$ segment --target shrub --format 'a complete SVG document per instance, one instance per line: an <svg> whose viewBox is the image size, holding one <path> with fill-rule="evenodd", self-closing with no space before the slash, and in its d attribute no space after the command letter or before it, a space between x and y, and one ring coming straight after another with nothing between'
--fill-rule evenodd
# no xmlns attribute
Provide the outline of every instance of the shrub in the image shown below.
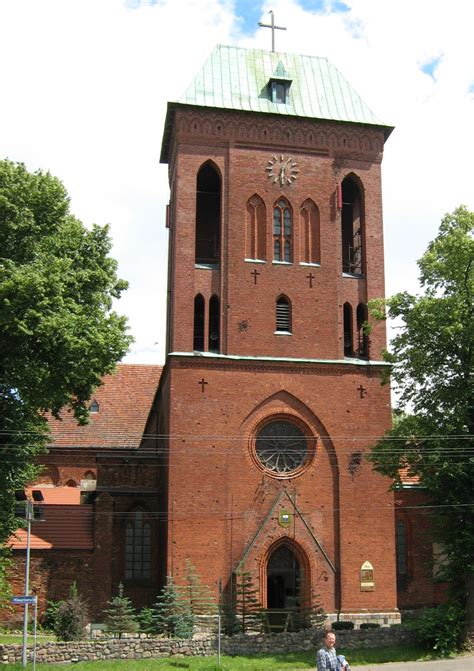
<svg viewBox="0 0 474 671"><path fill-rule="evenodd" d="M192 637L194 623L194 619L190 610L188 602L183 599L179 591L174 584L172 576L167 576L167 583L157 598L157 602L154 606L157 631L169 637L188 638Z"/></svg>
<svg viewBox="0 0 474 671"><path fill-rule="evenodd" d="M70 594L68 599L60 603L56 613L54 631L59 640L66 641L73 641L82 639L88 615L87 607L78 594L76 583L74 581L70 589Z"/></svg>
<svg viewBox="0 0 474 671"><path fill-rule="evenodd" d="M332 629L336 631L337 630L350 630L354 629L354 623L350 621L346 621L340 620L342 621L336 621L332 623Z"/></svg>
<svg viewBox="0 0 474 671"><path fill-rule="evenodd" d="M458 650L462 647L463 637L466 624L466 611L457 604L451 603L447 603L434 608L425 609L422 614L411 623L411 627L416 631L420 644L429 649L437 650L441 655L447 655Z"/></svg>
<svg viewBox="0 0 474 671"><path fill-rule="evenodd" d="M380 624L376 623L369 622L365 622L360 625L360 629L375 629L380 627Z"/></svg>
<svg viewBox="0 0 474 671"><path fill-rule="evenodd" d="M104 611L105 615L105 623L109 631L121 638L123 633L135 633L138 629L138 624L136 620L133 607L128 597L124 596L122 582L118 587L118 594L108 602L109 608Z"/></svg>
<svg viewBox="0 0 474 671"><path fill-rule="evenodd" d="M64 602L60 601L49 600L42 619L42 626L45 630L54 631L56 626L56 621L58 612L60 605Z"/></svg>
<svg viewBox="0 0 474 671"><path fill-rule="evenodd" d="M138 619L140 632L141 632L147 635L155 634L157 630L157 626L156 621L155 612L151 607L143 607L138 614Z"/></svg>

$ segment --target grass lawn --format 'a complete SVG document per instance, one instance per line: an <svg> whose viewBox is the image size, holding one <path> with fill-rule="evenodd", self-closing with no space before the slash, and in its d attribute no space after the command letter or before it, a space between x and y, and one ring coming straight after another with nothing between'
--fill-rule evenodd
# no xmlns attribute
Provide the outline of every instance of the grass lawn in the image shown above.
<svg viewBox="0 0 474 671"><path fill-rule="evenodd" d="M250 657L232 657L222 656L220 670L217 665L217 657L196 657L135 660L118 660L98 662L83 662L74 664L74 669L78 671L181 671L186 670L193 671L302 671L315 668L315 652L296 652L292 653L269 655L258 655ZM391 647L367 650L345 650L341 647L338 651L342 654L346 654L352 666L356 667L358 664L377 663L392 661L409 661L433 658L420 648L415 646L405 646L401 647ZM58 665L37 664L37 671L43 671L60 666ZM8 666L8 670L21 670L21 663Z"/></svg>
<svg viewBox="0 0 474 671"><path fill-rule="evenodd" d="M6 634L0 633L0 644L22 644L22 634ZM53 642L57 639L53 636L42 634L37 634L37 642L47 642L49 641ZM33 634L29 632L28 637L28 646L31 646L33 642Z"/></svg>

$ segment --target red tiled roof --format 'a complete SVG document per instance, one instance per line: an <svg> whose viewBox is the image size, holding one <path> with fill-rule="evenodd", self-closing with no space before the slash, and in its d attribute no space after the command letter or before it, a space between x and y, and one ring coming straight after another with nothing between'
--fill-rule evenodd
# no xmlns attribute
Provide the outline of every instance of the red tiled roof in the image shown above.
<svg viewBox="0 0 474 671"><path fill-rule="evenodd" d="M409 475L409 466L402 468L399 471L400 478L402 485L407 486L412 486L420 484L420 479L418 475Z"/></svg>
<svg viewBox="0 0 474 671"><path fill-rule="evenodd" d="M70 410L64 408L60 415L61 420L49 418L53 446L109 448L118 447L135 448L139 447L159 381L163 367L156 365L119 364L116 373L103 377L103 383L96 391L91 400L98 402L99 410L90 414L90 422L85 426L79 426Z"/></svg>
<svg viewBox="0 0 474 671"><path fill-rule="evenodd" d="M74 549L89 550L93 549L94 535L94 514L93 505L51 505L41 504L45 521L32 522L31 526L30 549ZM9 538L8 545L15 550L26 550L27 531L23 529L19 529Z"/></svg>
<svg viewBox="0 0 474 671"><path fill-rule="evenodd" d="M34 485L25 489L29 499L32 500L32 496L31 494L32 490L40 490L43 496L44 502L47 505L80 505L81 490L77 487L45 487L41 485ZM43 505L43 502L36 504L39 505Z"/></svg>

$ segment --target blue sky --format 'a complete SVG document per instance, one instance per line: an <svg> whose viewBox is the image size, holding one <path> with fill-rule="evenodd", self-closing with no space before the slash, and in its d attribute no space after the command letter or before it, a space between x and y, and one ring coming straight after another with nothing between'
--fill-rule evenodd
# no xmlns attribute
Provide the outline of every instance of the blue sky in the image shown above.
<svg viewBox="0 0 474 671"><path fill-rule="evenodd" d="M23 162L31 169L43 168L62 178L71 196L71 210L87 225L110 222L114 255L119 261L119 272L131 285L117 308L128 316L135 341L129 360L142 363L164 361L164 321L166 297L167 233L164 222L169 193L166 167L158 163L167 101L180 97L217 42L267 50L270 46L270 30L257 29L258 20L269 21L268 10L274 10L276 23L288 28L277 35L277 50L324 56L333 62L380 119L396 127L386 145L382 164L387 293L403 290L418 291L416 261L436 234L441 217L462 203L474 210L471 161L474 154L474 50L469 48L474 20L474 3L458 0L438 4L430 0L329 0L262 0L40 0L0 0L0 61L9 65L2 70L2 105L0 109L0 156Z"/></svg>

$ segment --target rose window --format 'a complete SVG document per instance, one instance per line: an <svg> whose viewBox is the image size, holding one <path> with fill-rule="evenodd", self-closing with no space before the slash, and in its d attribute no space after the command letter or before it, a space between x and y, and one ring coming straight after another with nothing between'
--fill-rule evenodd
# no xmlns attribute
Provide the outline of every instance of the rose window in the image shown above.
<svg viewBox="0 0 474 671"><path fill-rule="evenodd" d="M306 459L308 451L308 439L298 426L291 422L287 421L274 421L266 424L259 432L256 439L256 455L263 466L267 469L280 474L288 473L297 469L303 465Z"/></svg>

